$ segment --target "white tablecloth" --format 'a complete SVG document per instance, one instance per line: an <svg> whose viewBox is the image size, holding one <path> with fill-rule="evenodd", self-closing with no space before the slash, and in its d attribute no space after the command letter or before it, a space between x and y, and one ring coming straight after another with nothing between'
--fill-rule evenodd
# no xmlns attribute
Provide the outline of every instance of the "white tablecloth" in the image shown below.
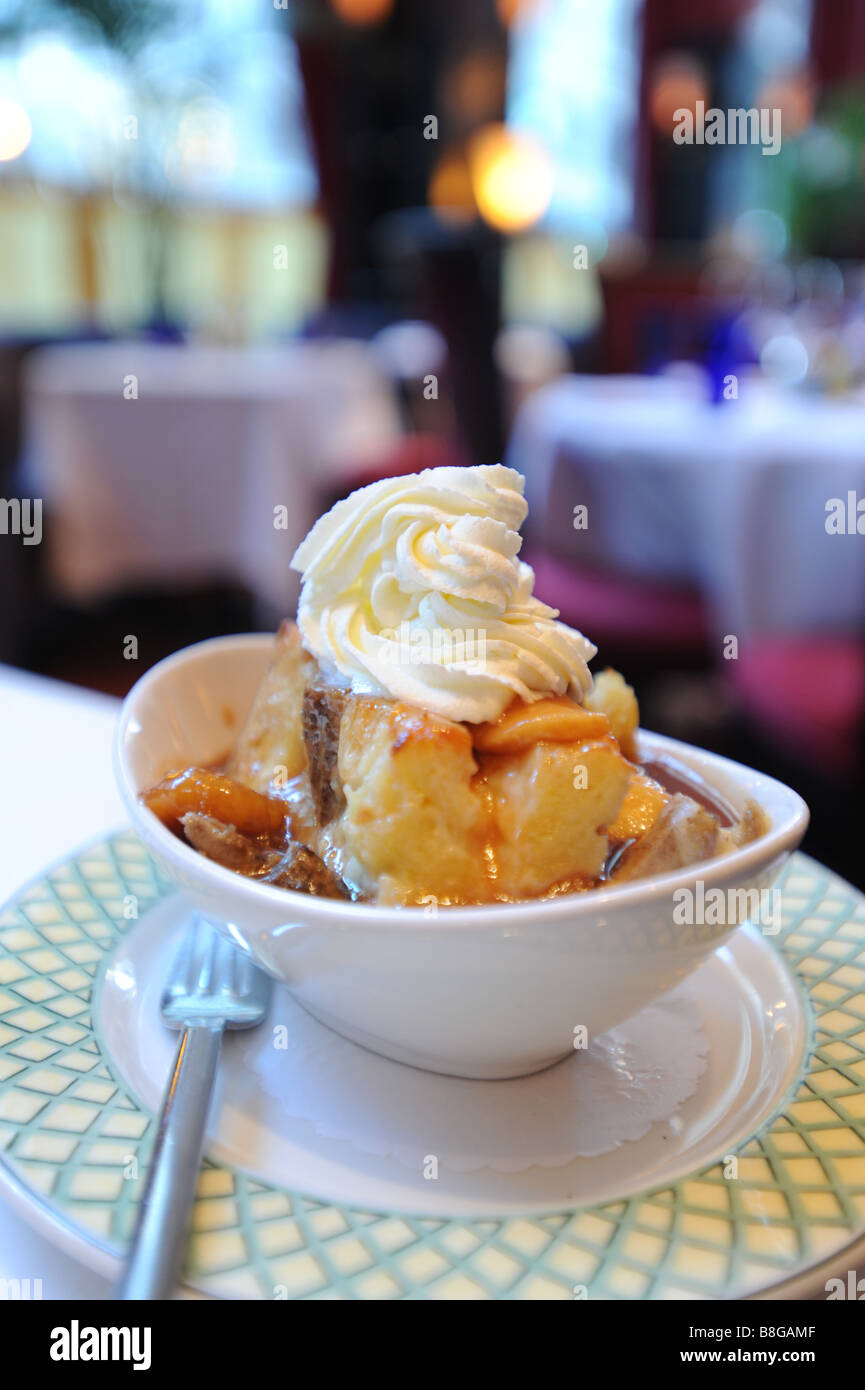
<svg viewBox="0 0 865 1390"><path fill-rule="evenodd" d="M828 498L865 497L865 399L835 400L771 392L746 383L738 399L711 405L698 382L686 378L566 377L532 396L515 423L507 461L526 475L531 518L541 541L578 563L600 564L648 579L692 581L703 590L716 631L744 636L805 630L853 632L865 630L865 539L856 535L828 535L825 528ZM573 529L574 506L588 506L588 529Z"/></svg>
<svg viewBox="0 0 865 1390"><path fill-rule="evenodd" d="M398 417L392 390L361 343L301 342L283 347L251 350L115 342L46 349L30 358L25 385L28 428L28 488L44 502L45 532L54 583L63 596L81 601L113 593L128 585L162 581L169 584L224 578L245 583L273 615L292 611L298 584L288 565L293 550L318 515L321 497L346 470L369 468L398 438ZM276 507L288 508L286 529L273 525Z"/></svg>
<svg viewBox="0 0 865 1390"><path fill-rule="evenodd" d="M0 903L11 897L26 881L42 873L48 865L94 839L124 826L128 820L114 782L111 757L112 735L119 705L116 700L0 666ZM107 1297L110 1291L107 1282L67 1256L27 1225L0 1195L0 1279L41 1279L44 1299L86 1299Z"/></svg>

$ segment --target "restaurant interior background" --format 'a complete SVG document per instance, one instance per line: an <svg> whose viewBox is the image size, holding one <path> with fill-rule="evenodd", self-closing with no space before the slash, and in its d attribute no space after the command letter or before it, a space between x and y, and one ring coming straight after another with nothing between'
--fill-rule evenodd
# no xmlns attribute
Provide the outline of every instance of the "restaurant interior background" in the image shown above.
<svg viewBox="0 0 865 1390"><path fill-rule="evenodd" d="M854 0L246 0L0 0L0 661L120 694L169 650L211 635L274 625L295 603L292 549L321 510L363 481L445 463L510 463L526 475L531 508L525 552L537 568L537 590L635 683L645 726L724 752L790 781L812 804L808 850L860 884L865 693L865 519L856 508L865 495L865 6ZM767 123L746 143L677 142L677 110L781 112L778 146Z"/></svg>

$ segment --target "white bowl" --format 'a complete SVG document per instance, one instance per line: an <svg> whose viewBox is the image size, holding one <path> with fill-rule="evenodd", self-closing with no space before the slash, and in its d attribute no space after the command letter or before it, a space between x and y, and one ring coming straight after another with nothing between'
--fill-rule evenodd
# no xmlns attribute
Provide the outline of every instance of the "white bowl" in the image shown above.
<svg viewBox="0 0 865 1390"><path fill-rule="evenodd" d="M272 653L271 636L247 635L214 639L183 650L159 663L138 681L123 704L116 740L117 777L136 831L195 906L212 919L318 1018L349 1038L391 1058L432 1071L474 1078L505 1078L539 1071L643 1008L690 974L745 918L744 906L728 890L767 890L807 827L808 811L800 796L777 781L720 757L644 731L639 734L644 757L670 753L711 782L738 811L750 797L762 807L770 823L768 834L734 853L674 873L541 902L440 909L384 907L310 897L245 878L212 862L173 835L139 800L139 794L175 767L214 764L228 752ZM681 889L699 895L723 889L728 921L684 924Z"/></svg>

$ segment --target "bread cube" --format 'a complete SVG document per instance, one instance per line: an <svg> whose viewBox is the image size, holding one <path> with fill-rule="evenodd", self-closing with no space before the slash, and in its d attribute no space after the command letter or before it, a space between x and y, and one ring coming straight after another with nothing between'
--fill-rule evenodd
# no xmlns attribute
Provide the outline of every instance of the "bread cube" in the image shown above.
<svg viewBox="0 0 865 1390"><path fill-rule="evenodd" d="M401 702L365 697L349 697L342 716L337 767L346 808L326 829L328 840L343 851L346 872L377 893L380 901L417 903L429 898L441 903L490 900L485 849L487 824L484 804L472 785L477 769L468 728Z"/></svg>
<svg viewBox="0 0 865 1390"><path fill-rule="evenodd" d="M639 722L639 708L634 690L625 681L621 674L610 667L594 677L593 687L582 703L586 709L605 714L625 756L633 761L637 761L636 734Z"/></svg>
<svg viewBox="0 0 865 1390"><path fill-rule="evenodd" d="M273 658L259 688L244 726L226 766L228 774L260 792L277 789L288 779L302 772L306 765L301 723L301 716L305 687L317 672L317 664L302 646L299 630L293 622L285 621L280 627L275 642Z"/></svg>
<svg viewBox="0 0 865 1390"><path fill-rule="evenodd" d="M489 755L482 759L482 772L489 794L495 830L494 850L498 866L497 888L501 893L518 898L537 896L567 878L594 880L602 869L608 850L607 827L616 819L633 770L611 738L579 744L539 742L523 753L499 758Z"/></svg>

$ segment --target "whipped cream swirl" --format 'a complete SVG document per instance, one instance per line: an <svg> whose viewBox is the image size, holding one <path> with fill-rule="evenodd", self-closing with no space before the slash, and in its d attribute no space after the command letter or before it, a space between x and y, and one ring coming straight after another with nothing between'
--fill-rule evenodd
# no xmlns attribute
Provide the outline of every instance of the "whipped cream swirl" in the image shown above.
<svg viewBox="0 0 865 1390"><path fill-rule="evenodd" d="M527 513L523 477L511 468L497 466L443 467L370 484L339 502L317 522L292 558L292 567L303 575L297 622L305 645L332 677L350 685L355 692L397 698L453 720L477 723L497 718L516 695L527 702L568 691L580 700L592 686L587 665L597 649L579 632L557 621L558 613L533 596L534 571L517 557L522 541L518 533Z"/></svg>

